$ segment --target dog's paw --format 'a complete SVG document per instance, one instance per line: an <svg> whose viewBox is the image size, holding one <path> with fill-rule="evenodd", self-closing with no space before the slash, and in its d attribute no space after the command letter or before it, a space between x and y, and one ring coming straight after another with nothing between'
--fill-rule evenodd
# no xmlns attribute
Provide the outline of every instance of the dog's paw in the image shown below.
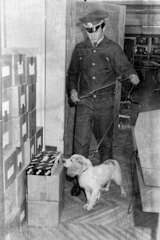
<svg viewBox="0 0 160 240"><path fill-rule="evenodd" d="M88 205L88 203L87 203L82 207L85 209L87 209Z"/></svg>
<svg viewBox="0 0 160 240"><path fill-rule="evenodd" d="M88 211L92 210L93 208L94 207L90 205L87 203L82 207Z"/></svg>
<svg viewBox="0 0 160 240"><path fill-rule="evenodd" d="M100 201L101 193L102 192L99 192L96 197L96 202L98 203Z"/></svg>
<svg viewBox="0 0 160 240"><path fill-rule="evenodd" d="M121 197L124 198L128 197L127 196L126 192L123 186L120 186L121 193Z"/></svg>
<svg viewBox="0 0 160 240"><path fill-rule="evenodd" d="M109 187L104 187L106 188L102 188L102 191L108 192L109 191Z"/></svg>
<svg viewBox="0 0 160 240"><path fill-rule="evenodd" d="M127 196L126 192L124 191L122 192L121 193L121 197L125 199Z"/></svg>
<svg viewBox="0 0 160 240"><path fill-rule="evenodd" d="M93 208L93 206L92 205L88 205L86 209L87 211L91 211Z"/></svg>

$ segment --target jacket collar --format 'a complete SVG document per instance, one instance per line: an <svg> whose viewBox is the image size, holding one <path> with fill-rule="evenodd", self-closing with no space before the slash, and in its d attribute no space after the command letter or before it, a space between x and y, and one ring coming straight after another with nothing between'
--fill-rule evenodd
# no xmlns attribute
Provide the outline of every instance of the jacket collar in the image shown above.
<svg viewBox="0 0 160 240"><path fill-rule="evenodd" d="M104 34L104 38L103 38L101 42L100 40L100 44L99 42L98 46L102 44L103 43L108 43L109 41L109 40ZM92 47L93 47L91 42L88 37L85 41L87 45L87 46Z"/></svg>

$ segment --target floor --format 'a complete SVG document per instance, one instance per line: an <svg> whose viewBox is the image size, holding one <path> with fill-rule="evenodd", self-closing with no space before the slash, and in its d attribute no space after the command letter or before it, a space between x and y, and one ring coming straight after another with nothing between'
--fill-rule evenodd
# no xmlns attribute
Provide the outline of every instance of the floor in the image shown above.
<svg viewBox="0 0 160 240"><path fill-rule="evenodd" d="M119 187L112 183L109 192L103 192L100 201L95 206L94 210L88 212L82 208L86 200L83 191L79 197L74 197L70 195L70 190L72 186L72 182L66 180L65 187L65 194L64 209L61 217L61 221L58 227L29 227L26 221L20 230L13 229L13 239L19 240L23 239L30 240L39 240L43 239L48 240L79 240L77 239L86 240L132 240L156 240L156 229L158 218L158 214L154 213L146 213L142 211L141 201L136 178L133 182L134 170L134 161L135 155L131 131L131 125L135 125L138 114L141 111L147 111L155 109L160 109L160 93L152 91L155 87L155 83L152 78L151 72L147 72L146 77L137 88L133 89L130 108L122 108L122 114L130 115L130 119L125 122L122 122L119 128L118 140L114 145L114 159L118 160L122 169L123 179L123 184L127 193L127 198L125 199L121 198ZM97 159L95 157L94 162L96 163Z"/></svg>

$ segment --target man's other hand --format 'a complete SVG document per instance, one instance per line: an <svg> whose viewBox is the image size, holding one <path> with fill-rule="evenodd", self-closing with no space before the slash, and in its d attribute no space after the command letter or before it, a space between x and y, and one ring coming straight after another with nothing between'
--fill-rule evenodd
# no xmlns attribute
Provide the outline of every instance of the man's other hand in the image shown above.
<svg viewBox="0 0 160 240"><path fill-rule="evenodd" d="M70 93L70 97L73 103L75 103L79 101L78 94L78 92L74 89L72 89Z"/></svg>
<svg viewBox="0 0 160 240"><path fill-rule="evenodd" d="M133 85L135 85L139 84L140 81L138 76L135 74L131 74L129 77L130 80Z"/></svg>

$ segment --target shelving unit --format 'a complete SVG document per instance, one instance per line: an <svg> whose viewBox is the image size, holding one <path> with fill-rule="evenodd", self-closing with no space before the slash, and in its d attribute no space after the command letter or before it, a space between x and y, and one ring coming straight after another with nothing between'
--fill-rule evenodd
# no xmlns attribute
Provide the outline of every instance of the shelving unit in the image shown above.
<svg viewBox="0 0 160 240"><path fill-rule="evenodd" d="M124 50L130 61L133 63L138 60L143 61L154 61L160 63L160 34L159 36L143 35L126 35L124 43Z"/></svg>
<svg viewBox="0 0 160 240"><path fill-rule="evenodd" d="M148 70L155 71L155 76L157 73L158 68L159 70L160 58L160 35L126 35L124 43L124 50L130 62L133 64L139 75L139 77L145 79L145 74L147 69Z"/></svg>

